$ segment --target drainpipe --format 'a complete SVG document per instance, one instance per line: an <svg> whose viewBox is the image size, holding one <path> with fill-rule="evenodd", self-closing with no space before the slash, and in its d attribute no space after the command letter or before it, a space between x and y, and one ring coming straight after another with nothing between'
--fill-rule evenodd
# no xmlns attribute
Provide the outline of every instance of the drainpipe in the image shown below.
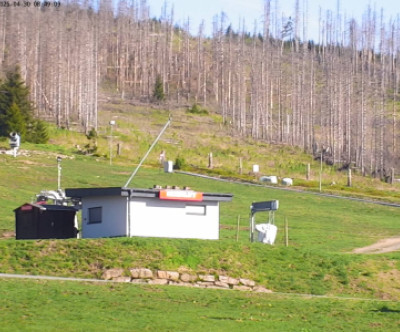
<svg viewBox="0 0 400 332"><path fill-rule="evenodd" d="M130 237L131 237L131 203L131 196L132 192L131 189L128 189L128 195L129 195L127 199L127 205L128 203L127 209L128 219L128 223L127 236Z"/></svg>

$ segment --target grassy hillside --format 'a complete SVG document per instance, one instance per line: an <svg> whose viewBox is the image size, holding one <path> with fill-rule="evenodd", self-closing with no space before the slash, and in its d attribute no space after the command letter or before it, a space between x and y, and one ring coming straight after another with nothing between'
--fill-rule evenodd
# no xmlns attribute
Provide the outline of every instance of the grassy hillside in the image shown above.
<svg viewBox="0 0 400 332"><path fill-rule="evenodd" d="M319 164L300 151L289 147L270 146L237 138L225 138L226 128L217 116L204 116L187 114L182 110L173 112L173 124L132 182L131 187L148 188L156 184L186 186L202 191L233 193L233 202L221 204L221 241L209 241L132 238L82 240L16 241L12 238L0 240L0 272L39 274L66 276L99 277L104 269L115 267L149 267L155 269L188 269L250 278L274 291L298 293L356 295L363 297L398 300L400 296L398 253L368 256L350 254L352 249L374 243L379 239L400 234L400 209L396 208L314 195L318 188ZM71 131L52 129L51 144L41 146L23 145L24 154L16 158L0 154L0 235L14 230L14 209L33 198L42 189L55 189L57 185L57 155L62 157L62 187L123 186L131 173L168 118L166 111L144 109L123 104L107 104L102 115L95 155L85 156L82 151L89 142L84 135ZM257 182L257 178L250 174L252 164L259 164L262 174L293 177L298 187L307 187L310 193L304 193L209 180L176 173L165 174L158 168L158 154L165 149L169 160L180 158L186 160L186 169L194 171ZM324 165L323 191L350 194L399 202L399 188L357 176L353 179L354 188L345 188L346 175ZM272 199L280 200L280 208L276 213L276 223L279 229L276 244L272 246L249 242L248 224L249 208L252 202ZM111 118L118 123L113 129L113 158L110 166L108 137L111 131L107 124ZM283 227L286 219L289 225L289 247L285 247ZM212 150L214 157L214 170L207 169L207 155ZM312 179L307 181L304 176L307 162L312 164ZM243 175L237 174L239 156L243 158ZM266 214L257 216L257 222L264 222ZM117 156L115 146L120 143L121 155ZM237 220L241 223L237 234Z"/></svg>
<svg viewBox="0 0 400 332"><path fill-rule="evenodd" d="M189 186L197 190L233 193L233 202L221 204L221 241L213 241L133 238L82 240L16 241L12 239L0 240L0 272L99 277L104 269L115 267L131 268L144 266L156 269L177 269L184 267L196 271L217 271L230 275L250 278L275 291L311 293L316 294L358 294L363 296L395 299L400 298L397 279L392 279L398 268L398 253L372 256L366 256L349 254L352 249L372 243L379 239L400 234L399 216L400 210L396 208L318 196L310 194L215 181L179 174L166 174L157 169L143 168L130 185L137 187L149 187L155 184ZM14 157L3 156L2 171L2 196L0 214L2 230L13 230L14 220L12 210L32 198L33 194L44 188L53 189L57 180L56 153L49 150L45 153L32 151L29 157ZM62 161L62 187L107 186L120 186L124 184L133 167L110 165L106 159L80 156L70 159L66 156ZM249 207L252 201L279 199L281 208L276 212L276 223L279 229L275 246L249 243L248 222ZM285 247L283 226L286 218L289 224L289 248ZM240 214L239 241L236 241L237 231L237 221ZM257 222L264 222L266 214L257 216ZM10 181L12 174L19 174Z"/></svg>
<svg viewBox="0 0 400 332"><path fill-rule="evenodd" d="M276 224L282 228L286 217L290 228L289 234L291 246L340 251L346 251L375 241L380 238L400 234L397 220L400 210L397 208L317 196L312 194L258 187L242 184L235 184L209 180L180 174L164 174L160 169L142 168L130 184L132 187L149 188L156 184L165 186L169 185L188 186L194 189L209 192L224 192L234 194L233 203L223 203L221 211L221 239L236 239L236 227L240 215L240 241L248 241L248 223L249 207L253 201L258 201L276 199L280 200L280 208L276 214ZM3 161L1 168L1 191L0 230L14 230L14 218L13 209L32 199L42 189L54 189L57 185L57 175L56 152L31 151L29 156L12 157L3 155ZM104 159L76 155L71 157L65 156L62 162L62 179L61 183L63 188L100 186L123 186L135 166L109 165L108 161ZM257 216L257 223L266 219L266 214ZM278 240L283 245L283 231Z"/></svg>
<svg viewBox="0 0 400 332"><path fill-rule="evenodd" d="M173 122L145 163L149 165L158 166L158 158L161 151L165 151L168 159L174 161L178 158L185 160L185 169L197 172L256 181L260 175L275 175L279 177L290 177L294 179L294 185L312 191L319 191L320 162L296 147L268 144L248 138L233 135L231 127L223 123L222 118L218 115L213 114L207 115L191 114L186 109L175 109L170 111L142 106L135 106L117 99L101 104L102 111L99 116L98 145L97 154L109 160L109 148L111 129L109 124L110 120L114 120L116 124L112 129L113 142L113 163L123 165L138 163L171 115ZM378 179L362 177L353 169L353 187L347 187L347 171L338 172L337 167L328 166L324 164L322 171L322 190L326 193L336 193L342 195L361 196L400 203L400 182L392 186L382 182ZM64 147L71 153L77 152L76 145L83 149L89 141L83 136L63 130L53 130L51 143ZM259 164L261 173L257 176L251 174L253 164ZM213 155L213 169L208 168L208 155L211 151ZM307 163L311 166L310 180L306 179ZM242 158L242 175L239 174L239 158ZM118 143L120 147L120 156L116 155Z"/></svg>

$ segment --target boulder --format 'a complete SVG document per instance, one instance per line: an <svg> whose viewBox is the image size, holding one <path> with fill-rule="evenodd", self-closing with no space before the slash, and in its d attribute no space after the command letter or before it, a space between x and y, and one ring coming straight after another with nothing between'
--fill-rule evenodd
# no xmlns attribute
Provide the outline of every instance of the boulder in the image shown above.
<svg viewBox="0 0 400 332"><path fill-rule="evenodd" d="M196 281L198 277L196 276L198 275L195 275L187 273L182 273L180 276L180 280L183 282L192 282Z"/></svg>
<svg viewBox="0 0 400 332"><path fill-rule="evenodd" d="M199 287L207 288L208 287L214 286L214 282L206 281L199 281L195 284L199 285Z"/></svg>
<svg viewBox="0 0 400 332"><path fill-rule="evenodd" d="M230 285L238 285L239 283L239 279L234 278L227 276L219 276L219 281L226 283Z"/></svg>
<svg viewBox="0 0 400 332"><path fill-rule="evenodd" d="M239 281L242 285L250 287L254 287L255 285L255 281L248 279L240 278Z"/></svg>
<svg viewBox="0 0 400 332"><path fill-rule="evenodd" d="M215 284L216 287L221 288L228 289L230 288L229 284L221 281L216 281Z"/></svg>
<svg viewBox="0 0 400 332"><path fill-rule="evenodd" d="M132 278L137 279L152 279L153 277L153 273L150 269L144 268L133 268L135 269L130 269L130 271Z"/></svg>
<svg viewBox="0 0 400 332"><path fill-rule="evenodd" d="M266 293L272 293L274 292L270 290L265 288L266 287L260 286L255 286L253 289L253 291L257 292Z"/></svg>
<svg viewBox="0 0 400 332"><path fill-rule="evenodd" d="M109 269L104 271L101 277L104 280L109 280L123 276L124 270L119 268L114 268L116 269Z"/></svg>
<svg viewBox="0 0 400 332"><path fill-rule="evenodd" d="M168 273L167 271L159 270L157 272L157 277L160 279L168 279Z"/></svg>
<svg viewBox="0 0 400 332"><path fill-rule="evenodd" d="M178 281L179 279L179 272L169 271L167 271L167 279L173 281Z"/></svg>
<svg viewBox="0 0 400 332"><path fill-rule="evenodd" d="M148 281L149 284L158 285L166 285L168 284L168 280L166 279L153 279Z"/></svg>
<svg viewBox="0 0 400 332"><path fill-rule="evenodd" d="M214 282L215 280L215 276L213 275L199 275L198 277L200 281L209 282Z"/></svg>
<svg viewBox="0 0 400 332"><path fill-rule="evenodd" d="M157 272L157 277L160 279L165 279L174 281L178 281L179 279L179 272L171 271L166 271L160 270L158 271Z"/></svg>

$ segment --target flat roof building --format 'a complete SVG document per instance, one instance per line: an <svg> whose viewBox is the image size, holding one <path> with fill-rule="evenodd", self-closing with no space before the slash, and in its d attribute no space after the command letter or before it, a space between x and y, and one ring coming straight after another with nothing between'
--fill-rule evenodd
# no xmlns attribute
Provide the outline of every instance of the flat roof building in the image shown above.
<svg viewBox="0 0 400 332"><path fill-rule="evenodd" d="M66 196L75 199L80 199L82 206L82 238L119 237L156 237L179 238L208 239L219 239L219 202L230 202L233 196L229 194L199 192L191 190L167 189L147 189L112 187L105 188L76 188L66 189Z"/></svg>

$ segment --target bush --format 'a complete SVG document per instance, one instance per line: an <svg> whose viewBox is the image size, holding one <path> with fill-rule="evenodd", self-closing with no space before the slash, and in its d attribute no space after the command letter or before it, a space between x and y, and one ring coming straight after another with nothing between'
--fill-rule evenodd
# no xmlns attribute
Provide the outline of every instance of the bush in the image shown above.
<svg viewBox="0 0 400 332"><path fill-rule="evenodd" d="M163 87L163 83L162 79L160 75L157 75L155 84L154 89L153 96L155 100L160 102L161 101L165 100L165 95Z"/></svg>
<svg viewBox="0 0 400 332"><path fill-rule="evenodd" d="M43 144L47 143L49 139L48 126L46 122L39 120L34 120L32 124L28 128L26 140L33 143L38 144Z"/></svg>
<svg viewBox="0 0 400 332"><path fill-rule="evenodd" d="M187 113L201 115L208 115L209 113L207 109L202 108L197 104L193 104L193 106L187 110Z"/></svg>
<svg viewBox="0 0 400 332"><path fill-rule="evenodd" d="M88 133L86 136L88 140L96 140L98 136L97 132L96 132L95 128L92 128Z"/></svg>
<svg viewBox="0 0 400 332"><path fill-rule="evenodd" d="M184 168L186 164L186 161L181 157L177 157L175 161L174 168L175 169L179 170Z"/></svg>
<svg viewBox="0 0 400 332"><path fill-rule="evenodd" d="M97 143L97 139L98 135L95 129L93 128L86 134L86 138L87 138L89 142L85 145L83 150L79 150L78 153L86 155L93 155L97 156L96 153L98 148Z"/></svg>

